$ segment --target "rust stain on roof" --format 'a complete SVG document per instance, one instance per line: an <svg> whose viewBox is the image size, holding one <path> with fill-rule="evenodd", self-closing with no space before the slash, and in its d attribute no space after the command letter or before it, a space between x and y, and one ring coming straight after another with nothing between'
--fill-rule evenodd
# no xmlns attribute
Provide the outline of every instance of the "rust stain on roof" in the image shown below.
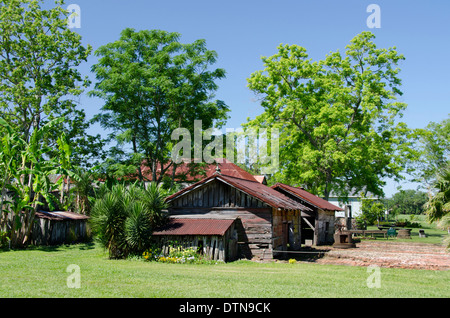
<svg viewBox="0 0 450 318"><path fill-rule="evenodd" d="M296 196L313 205L317 207L325 210L338 211L344 211L343 209L307 191L302 188L290 186L282 183L278 183L272 186L273 189L280 188L295 196Z"/></svg>
<svg viewBox="0 0 450 318"><path fill-rule="evenodd" d="M272 188L258 182L239 178L226 175L213 175L202 180L190 186L185 188L174 194L166 198L167 203L168 202L188 192L205 184L214 179L218 180L254 197L274 208L280 208L290 210L312 211L311 209L298 202L293 200Z"/></svg>
<svg viewBox="0 0 450 318"><path fill-rule="evenodd" d="M156 236L167 235L218 235L223 236L233 223L234 223L235 219L217 219L195 218L170 218L169 222L165 225L155 230L152 235L158 235Z"/></svg>
<svg viewBox="0 0 450 318"><path fill-rule="evenodd" d="M209 177L215 174L217 166L217 164L222 175L225 175L235 177L252 181L257 181L257 179L251 174L238 166L232 162L225 158L215 158L216 163L208 164L204 167L199 169L204 173L192 174L190 165L184 162L177 165L175 172L175 181L179 181L192 182L198 181L206 177ZM152 179L152 174L149 167L142 165L141 170L143 175L146 180L151 181ZM173 171L173 165L169 167L165 173L167 175L172 175ZM160 176L161 172L161 168L159 164L156 170L156 175Z"/></svg>
<svg viewBox="0 0 450 318"><path fill-rule="evenodd" d="M37 216L35 217L46 219L59 221L66 220L82 220L89 219L89 217L88 216L72 212L66 211L55 211L51 212L43 211L37 211L35 215Z"/></svg>
<svg viewBox="0 0 450 318"><path fill-rule="evenodd" d="M300 203L293 200L272 188L258 182L254 182L247 180L237 178L233 178L228 176L218 176L218 179L222 179L230 184L243 191L255 197L273 207L277 208L281 208L289 210L293 210L312 211L311 209L305 206Z"/></svg>

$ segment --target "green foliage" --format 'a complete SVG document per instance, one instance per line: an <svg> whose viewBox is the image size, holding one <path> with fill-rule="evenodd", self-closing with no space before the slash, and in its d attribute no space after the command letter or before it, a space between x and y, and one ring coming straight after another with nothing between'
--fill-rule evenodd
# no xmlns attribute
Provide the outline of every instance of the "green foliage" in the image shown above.
<svg viewBox="0 0 450 318"><path fill-rule="evenodd" d="M425 129L415 129L415 136L417 140L415 147L419 157L411 163L411 173L414 177L413 181L424 183L424 185L431 185L435 180L437 174L449 164L450 150L450 117L438 123L433 122L429 123Z"/></svg>
<svg viewBox="0 0 450 318"><path fill-rule="evenodd" d="M274 180L290 184L299 184L316 194L327 196L332 191L345 198L350 191L368 191L376 195L383 195L384 177L400 178L406 159L414 155L408 139L410 132L404 123L398 121L407 105L396 100L401 95L398 63L404 59L403 55L397 53L396 48L378 49L373 41L374 35L369 32L363 32L351 40L346 47L345 56L338 51L329 53L325 59L315 62L309 58L305 48L295 45L280 45L276 54L270 57L263 57L264 70L253 73L248 80L248 87L261 97L261 105L264 109L264 113L247 123L245 127L256 128L280 128L280 170L274 176Z"/></svg>
<svg viewBox="0 0 450 318"><path fill-rule="evenodd" d="M394 194L392 198L386 199L384 201L388 210L389 210L390 215L407 214L422 214L424 211L424 205L427 201L428 198L425 192L410 189L408 190L402 190Z"/></svg>
<svg viewBox="0 0 450 318"><path fill-rule="evenodd" d="M367 198L363 195L361 197L361 215L355 218L359 228L360 227L365 227L362 225L372 225L376 223L380 218L384 216L385 207L383 203L379 200L375 199Z"/></svg>
<svg viewBox="0 0 450 318"><path fill-rule="evenodd" d="M162 211L166 206L163 199L166 194L162 189L154 184L151 184L148 189L142 188L135 184L127 186L122 184L116 184L109 189L103 190L104 194L96 200L91 212L91 221L93 230L101 244L109 251L110 258L125 258L130 254L138 254L149 247L150 243L150 238L153 228L164 223L165 219Z"/></svg>
<svg viewBox="0 0 450 318"><path fill-rule="evenodd" d="M225 263L222 261L217 261L208 259L201 254L197 248L191 247L182 247L176 242L168 242L169 251L168 255L163 255L161 248L156 246L152 246L148 249L143 252L142 256L145 260L152 261L156 261L164 263L194 264L212 264Z"/></svg>
<svg viewBox="0 0 450 318"><path fill-rule="evenodd" d="M217 61L217 53L206 49L205 40L198 40L188 44L179 43L180 34L157 30L146 30L138 31L128 28L121 32L121 36L119 40L100 47L95 53L99 61L91 69L96 75L97 83L90 95L102 98L105 102L100 113L94 118L103 128L110 129L109 140L117 142L117 146L111 148L110 159L115 165L115 172L122 171L124 175L134 174L139 180L143 181L141 165L145 165L152 174L152 181L160 183L166 171L171 167L170 154L173 144L171 136L173 130L181 127L189 129L192 135L195 119L202 120L204 129L214 126L221 127L228 117L229 108L220 100L213 101L214 93L217 89L215 81L225 77L225 71L219 68L209 71L209 67ZM123 146L128 146L129 151L125 151ZM162 173L155 173L159 167Z"/></svg>
<svg viewBox="0 0 450 318"><path fill-rule="evenodd" d="M3 117L20 133L22 138L28 142L33 130L37 130L46 123L56 118L65 117L65 121L51 127L51 133L39 142L51 146L48 150L50 157L60 150L56 146L57 136L64 132L74 150L74 155L81 154L83 148L92 147L96 140L90 139L91 144L87 144L85 130L89 126L85 119L84 111L76 108L76 102L73 98L80 95L89 84L87 77L83 79L77 69L79 65L87 60L91 50L90 46L84 47L81 43L81 36L67 27L67 10L61 7L63 1L56 1L54 7L47 9L42 9L40 0L0 0L0 7L0 81L0 107ZM81 163L82 159L76 155L77 164Z"/></svg>
<svg viewBox="0 0 450 318"><path fill-rule="evenodd" d="M0 180L1 192L0 209L2 216L0 220L0 228L7 230L13 247L22 246L28 243L37 207L42 204L40 200L41 195L53 209L56 200L50 193L58 186L50 182L49 176L53 174L61 174L74 176L68 166L62 167L59 163L60 157L55 157L47 159L45 155L49 152L48 146L42 146L41 142L49 133L54 126L62 122L65 118L60 118L49 122L38 129L33 131L28 142L22 138L21 133L17 131L17 127L14 127L0 117L0 126L4 131L4 135L0 142L0 170L4 173ZM60 144L63 148L67 146L62 139ZM62 152L60 156L65 157ZM6 200L9 195L10 200Z"/></svg>
<svg viewBox="0 0 450 318"><path fill-rule="evenodd" d="M426 208L426 213L429 220L431 222L443 220L448 220L447 216L450 214L450 165L448 162L447 165L443 170L439 172L436 179L433 184L434 193L430 193L429 199L425 206Z"/></svg>

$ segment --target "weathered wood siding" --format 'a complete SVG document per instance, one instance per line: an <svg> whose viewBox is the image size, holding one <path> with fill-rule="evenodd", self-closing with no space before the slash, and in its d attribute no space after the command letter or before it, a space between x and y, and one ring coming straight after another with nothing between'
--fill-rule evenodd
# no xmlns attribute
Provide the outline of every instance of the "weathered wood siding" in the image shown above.
<svg viewBox="0 0 450 318"><path fill-rule="evenodd" d="M237 189L219 181L214 180L202 186L192 190L186 193L179 198L176 199L171 202L171 207L242 207L257 208L268 207L265 203Z"/></svg>
<svg viewBox="0 0 450 318"><path fill-rule="evenodd" d="M234 224L223 236L217 235L180 235L176 236L172 235L153 236L154 241L162 250L163 255L168 255L170 251L170 245L177 241L176 245L185 248L189 248L191 247L197 250L208 259L213 260L219 260L225 262L235 260L237 257L237 235Z"/></svg>
<svg viewBox="0 0 450 318"><path fill-rule="evenodd" d="M32 244L37 245L55 245L75 243L84 242L89 240L89 228L86 220L53 220L40 218L36 218L32 233Z"/></svg>
<svg viewBox="0 0 450 318"><path fill-rule="evenodd" d="M296 250L300 249L301 245L301 218L300 211L281 211L273 208L273 246L275 250L280 251L292 250Z"/></svg>
<svg viewBox="0 0 450 318"><path fill-rule="evenodd" d="M219 219L228 218L237 219L236 226L236 230L238 238L238 257L270 259L273 257L272 252L272 208L263 202L231 186L215 180L201 187L194 189L170 202L170 206L168 210L170 215L196 218L200 217L215 218Z"/></svg>
<svg viewBox="0 0 450 318"><path fill-rule="evenodd" d="M334 242L335 220L335 212L333 211L319 209L318 218L318 244L325 244L332 243Z"/></svg>
<svg viewBox="0 0 450 318"><path fill-rule="evenodd" d="M237 258L272 258L272 217L271 208L182 208L169 208L169 211L172 216L179 216L197 218L236 219L235 232L236 230L238 250Z"/></svg>
<svg viewBox="0 0 450 318"><path fill-rule="evenodd" d="M301 215L307 218L313 224L315 228L311 238L310 232L304 236L300 241L305 241L305 237L308 236L307 240L312 239L313 241L313 245L318 245L330 243L333 243L334 239L333 237L334 231L335 215L335 211L324 210L313 205L307 201L298 197L294 195L289 192L282 189L277 189L282 193L288 197L312 209L314 212L302 212ZM307 232L311 231L309 226L305 223L303 227ZM301 218L298 222L299 226L299 232L301 232ZM295 218L292 220L286 220L289 222L295 222ZM301 237L301 233L298 233L299 237Z"/></svg>

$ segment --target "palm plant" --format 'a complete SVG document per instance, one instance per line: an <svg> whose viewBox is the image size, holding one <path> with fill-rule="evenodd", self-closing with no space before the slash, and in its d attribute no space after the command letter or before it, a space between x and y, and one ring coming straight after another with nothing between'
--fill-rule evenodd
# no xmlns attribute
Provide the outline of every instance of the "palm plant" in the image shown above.
<svg viewBox="0 0 450 318"><path fill-rule="evenodd" d="M89 215L91 208L91 203L94 199L95 194L94 190L92 174L88 171L81 169L76 169L75 173L77 174L78 178L75 182L74 192L76 193L76 203L75 205L78 212L82 214Z"/></svg>
<svg viewBox="0 0 450 318"><path fill-rule="evenodd" d="M100 243L109 250L110 258L124 258L127 254L124 226L128 214L124 204L124 198L126 195L126 188L120 185L114 187L100 199L96 201L92 211L91 221L92 229L96 235Z"/></svg>
<svg viewBox="0 0 450 318"><path fill-rule="evenodd" d="M438 175L436 180L433 184L433 187L436 191L434 195L431 192L429 195L429 199L425 206L428 218L431 222L438 221L450 212L450 163L448 163L445 169L442 170Z"/></svg>
<svg viewBox="0 0 450 318"><path fill-rule="evenodd" d="M163 210L166 206L164 201L165 197L165 191L155 184L151 184L148 189L144 189L137 184L126 186L122 184L117 184L112 186L110 190L106 190L104 195L96 200L91 212L91 218L92 228L98 239L103 246L109 250L110 258L124 258L131 253L140 253L149 247L151 239L152 230L157 226L162 224L165 219Z"/></svg>
<svg viewBox="0 0 450 318"><path fill-rule="evenodd" d="M434 195L430 192L428 201L425 205L427 217L430 222L439 221L438 226L449 229L450 227L450 163L447 163L446 167L437 175L436 181L432 184L435 191ZM450 239L447 237L446 242L448 247L450 248Z"/></svg>

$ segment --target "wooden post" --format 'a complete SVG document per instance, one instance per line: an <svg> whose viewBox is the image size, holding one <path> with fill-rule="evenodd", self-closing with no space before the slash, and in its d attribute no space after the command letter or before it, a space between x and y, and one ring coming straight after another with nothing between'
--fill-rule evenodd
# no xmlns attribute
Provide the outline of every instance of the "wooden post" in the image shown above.
<svg viewBox="0 0 450 318"><path fill-rule="evenodd" d="M317 209L316 212L315 218L314 231L314 237L313 246L315 246L319 244L319 213Z"/></svg>

